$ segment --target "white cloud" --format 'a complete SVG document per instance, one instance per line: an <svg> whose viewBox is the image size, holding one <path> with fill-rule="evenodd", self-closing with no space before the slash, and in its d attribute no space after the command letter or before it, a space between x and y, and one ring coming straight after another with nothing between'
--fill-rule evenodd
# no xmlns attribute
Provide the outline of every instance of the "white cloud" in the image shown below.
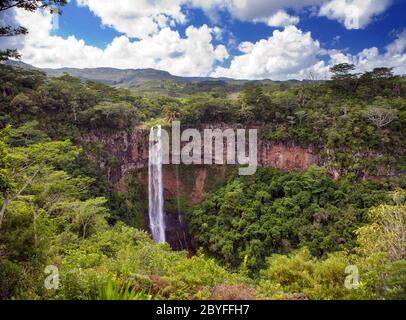
<svg viewBox="0 0 406 320"><path fill-rule="evenodd" d="M345 25L346 29L360 29L366 27L371 22L372 18L384 12L388 8L391 3L391 0L331 0L323 5L320 9L319 16L325 16L330 19L337 20Z"/></svg>
<svg viewBox="0 0 406 320"><path fill-rule="evenodd" d="M87 7L96 15L101 18L103 24L110 26L130 37L143 39L150 35L158 33L161 29L174 23L184 23L186 18L181 9L182 0L173 0L169 1L165 0L136 0L138 1L128 0L76 0L78 5Z"/></svg>
<svg viewBox="0 0 406 320"><path fill-rule="evenodd" d="M402 75L406 75L406 59L405 46L402 48L398 47L399 51L393 51L396 46L401 42L406 43L406 32L404 32L402 37L400 37L394 42L388 46L386 48L384 53L380 53L378 48L374 47L365 49L356 55L352 56L347 54L347 59L351 62L356 65L358 72L362 72L369 71L375 68L380 67L386 67L393 68L395 74Z"/></svg>
<svg viewBox="0 0 406 320"><path fill-rule="evenodd" d="M219 41L223 39L223 31L222 29L218 27L214 27L213 30L216 40L220 40Z"/></svg>
<svg viewBox="0 0 406 320"><path fill-rule="evenodd" d="M406 74L406 30L404 30L398 37L397 39L388 45L382 53L375 47L367 48L358 53L353 55L348 53L344 53L337 50L332 50L328 52L330 58L329 65L331 66L340 63L350 63L355 65L358 72L366 72L378 67L386 67L393 68L395 74L402 75Z"/></svg>
<svg viewBox="0 0 406 320"><path fill-rule="evenodd" d="M378 67L386 67L393 68L395 74L402 75L406 74L406 29L398 37L396 40L391 43L385 48L384 52L380 52L378 48L376 47L367 48L356 54L345 53L337 50L331 50L327 52L330 58L329 67L341 63L346 63L355 64L357 72L363 72L370 71Z"/></svg>
<svg viewBox="0 0 406 320"><path fill-rule="evenodd" d="M284 27L290 25L295 25L299 23L299 17L289 15L286 10L299 11L310 7L319 8L319 15L340 21L349 29L363 28L370 22L373 17L385 11L392 0L275 0L269 1L257 0L128 0L75 0L78 5L86 7L101 19L103 25L110 26L130 38L144 39L156 34L166 27L173 27L177 24L184 24L187 20L187 8L194 7L202 8L209 16L218 18L218 10L227 10L233 18L245 21L265 23L272 27Z"/></svg>
<svg viewBox="0 0 406 320"><path fill-rule="evenodd" d="M270 1L256 0L230 0L226 1L210 0L194 0L192 1L196 6L200 4L203 8L213 7L226 8L231 13L234 18L245 21L266 21L273 16L278 13L278 11L287 9L300 10L308 6L319 5L327 0L304 0L300 1L294 0L274 0Z"/></svg>
<svg viewBox="0 0 406 320"><path fill-rule="evenodd" d="M189 26L186 30L186 37L182 38L178 32L166 27L155 34L138 41L132 41L126 36L117 37L103 50L99 48L87 45L84 41L71 36L66 39L58 36L51 35L52 26L50 13L43 12L28 13L22 10L17 10L16 18L19 23L29 28L30 32L25 38L21 51L23 60L38 67L77 67L81 68L88 67L145 68L153 68L165 70L177 75L192 76L204 76L211 72L214 64L228 58L228 53L224 45L212 46L212 35L217 31L204 25L199 28Z"/></svg>
<svg viewBox="0 0 406 320"><path fill-rule="evenodd" d="M285 27L290 25L294 25L298 24L300 20L299 17L289 15L286 11L282 10L279 10L279 11L269 18L268 18L266 22L269 26L274 27Z"/></svg>
<svg viewBox="0 0 406 320"><path fill-rule="evenodd" d="M216 0L188 0L192 5L200 7L207 11L215 9L227 9L234 18L244 21L250 21L252 22L259 21L267 23L269 20L276 19L269 25L274 26L284 26L298 23L276 23L282 20L282 13L289 9L297 11L312 7L319 12L319 16L325 16L330 19L339 21L344 24L347 29L358 29L363 28L369 24L374 17L384 12L392 2L392 0L291 0L274 0L270 1L258 0L228 0L224 1Z"/></svg>
<svg viewBox="0 0 406 320"><path fill-rule="evenodd" d="M406 28L398 37L394 42L387 46L387 50L390 55L395 55L400 54L404 52L406 48Z"/></svg>
<svg viewBox="0 0 406 320"><path fill-rule="evenodd" d="M97 16L101 18L103 24L112 27L128 36L142 39L157 33L164 27L173 26L177 23L185 23L187 18L182 9L193 7L202 8L212 19L219 19L218 10L227 10L233 18L244 21L265 23L272 27L284 27L290 25L295 25L299 23L299 17L289 15L286 10L293 10L298 12L309 7L318 8L320 16L325 16L330 19L339 21L349 29L356 29L363 28L370 23L373 17L384 12L393 0L274 0L270 1L256 0L149 0L102 0L76 0L78 5L87 7Z"/></svg>
<svg viewBox="0 0 406 320"><path fill-rule="evenodd" d="M165 27L172 27L178 24L184 24L187 20L186 12L188 8L194 7L201 8L213 19L219 19L219 10L227 10L233 18L244 21L265 23L272 27L284 27L290 25L295 25L299 23L299 17L289 15L286 10L293 10L298 12L306 8L312 7L319 11L319 15L341 22L349 29L356 29L365 27L373 17L385 11L393 0L271 0L267 1L261 0L132 0L76 0L77 4L88 8L101 19L103 25L110 26L129 37L143 39L158 33Z"/></svg>
<svg viewBox="0 0 406 320"><path fill-rule="evenodd" d="M377 67L393 67L395 74L406 74L406 30L393 42L385 48L385 52L380 53L377 47L367 48L356 54L351 54L336 50L327 50L320 47L320 43L312 38L311 33L305 33L294 26L290 26L281 31L276 30L270 38L261 40L256 43L244 42L240 44L239 49L243 54L233 58L229 68L217 67L212 76L229 77L243 79L271 79L275 80L302 79L308 78L310 74L314 75L319 79L324 79L330 76L329 70L331 66L341 63L353 63L359 72L369 71Z"/></svg>
<svg viewBox="0 0 406 320"><path fill-rule="evenodd" d="M320 47L320 43L312 38L310 32L305 33L294 26L289 26L282 31L276 30L270 38L261 40L254 44L245 42L240 45L240 50L245 53L234 58L229 68L218 67L214 72L214 76L250 79L261 79L268 78L278 80L283 80L295 78L303 78L307 69L314 68L321 69L323 66L317 57L323 52Z"/></svg>
<svg viewBox="0 0 406 320"><path fill-rule="evenodd" d="M243 42L239 45L238 49L242 52L244 53L248 53L252 52L253 48L254 50L254 45L253 43L246 41L248 42Z"/></svg>

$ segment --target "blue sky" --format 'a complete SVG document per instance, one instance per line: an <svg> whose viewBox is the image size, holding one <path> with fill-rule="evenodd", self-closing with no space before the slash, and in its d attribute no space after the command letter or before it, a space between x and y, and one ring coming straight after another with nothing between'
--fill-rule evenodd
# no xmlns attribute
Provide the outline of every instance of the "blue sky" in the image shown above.
<svg viewBox="0 0 406 320"><path fill-rule="evenodd" d="M331 65L341 62L354 63L361 72L382 65L393 67L396 73L406 73L406 27L405 22L406 0L225 0L71 0L63 9L57 25L48 12L32 13L16 11L15 16L17 22L28 27L31 32L27 37L20 37L18 46L26 62L42 67L82 67L155 68L186 76L224 76L236 78L258 79L267 78L282 80L293 78L303 79L311 74L319 78L329 77L328 70Z"/></svg>

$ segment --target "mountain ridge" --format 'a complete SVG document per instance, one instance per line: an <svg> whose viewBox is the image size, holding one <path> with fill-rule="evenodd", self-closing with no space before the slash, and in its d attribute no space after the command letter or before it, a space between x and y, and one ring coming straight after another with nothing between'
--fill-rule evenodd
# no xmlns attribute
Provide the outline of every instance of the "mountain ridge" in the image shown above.
<svg viewBox="0 0 406 320"><path fill-rule="evenodd" d="M277 83L294 82L309 82L309 80L304 80L290 79L283 81L268 79L253 80L245 79L238 79L225 77L195 76L178 76L174 75L167 71L151 68L139 68L135 69L129 68L124 69L109 67L81 68L70 67L52 68L39 68L21 61L13 60L9 60L4 63L7 65L33 69L42 70L51 76L56 76L63 75L63 73L82 73L99 71L100 72L104 72L108 71L122 74L132 72L141 74L146 73L160 75L162 81L165 76L169 79L174 79L193 82L214 81L221 81L244 82L273 82Z"/></svg>
<svg viewBox="0 0 406 320"><path fill-rule="evenodd" d="M202 77L185 77L173 75L167 71L159 70L151 68L139 69L120 69L108 67L88 68L73 68L67 67L52 69L54 68L39 68L23 62L15 60L10 60L5 62L6 65L29 69L39 70L45 73L50 77L59 77L68 74L84 81L91 81L101 83L109 86L127 88L144 93L174 96L193 94L220 88L223 92L230 93L239 92L248 84L262 84L266 85L279 84L285 84L293 86L310 82L306 80L301 81L299 80L275 81L267 79L265 80L250 80L226 78Z"/></svg>

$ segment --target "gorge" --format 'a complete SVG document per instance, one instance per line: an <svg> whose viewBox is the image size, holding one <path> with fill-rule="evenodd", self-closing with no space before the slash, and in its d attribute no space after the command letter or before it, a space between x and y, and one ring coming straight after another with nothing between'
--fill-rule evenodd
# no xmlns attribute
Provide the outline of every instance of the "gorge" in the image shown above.
<svg viewBox="0 0 406 320"><path fill-rule="evenodd" d="M237 174L238 166L232 165L186 165L162 164L162 146L157 139L162 131L158 127L154 127L149 130L140 126L131 131L110 132L101 130L83 133L82 138L83 142L100 144L104 150L104 155L99 161L100 167L106 168L109 181L117 192L129 192L128 182L130 178L135 176L149 199L145 214L141 219L144 228L151 231L153 238L156 242L168 241L174 249L186 249L190 252L194 251L190 238L185 216L188 207L201 203L207 193L215 189ZM274 143L270 141L258 140L258 167L273 167L289 171L294 170L304 171L313 164L320 164L320 157L312 147L304 148L293 143ZM202 125L201 132L207 127L222 129L228 128L221 124ZM112 167L108 165L108 161L112 156L115 160L116 166ZM166 233L162 230L166 223ZM165 221L162 215L165 210Z"/></svg>

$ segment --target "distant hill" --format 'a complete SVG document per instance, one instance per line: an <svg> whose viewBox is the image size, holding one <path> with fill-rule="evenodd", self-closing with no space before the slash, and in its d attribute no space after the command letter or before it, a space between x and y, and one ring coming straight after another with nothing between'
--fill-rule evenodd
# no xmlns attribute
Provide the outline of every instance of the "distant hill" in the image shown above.
<svg viewBox="0 0 406 320"><path fill-rule="evenodd" d="M41 70L51 77L58 77L67 74L81 79L84 81L92 81L101 83L111 86L129 88L144 93L158 94L175 96L176 95L192 94L200 92L206 92L216 88L221 88L224 92L229 93L238 92L246 85L250 83L261 83L265 85L280 84L295 85L302 84L302 81L292 80L282 82L278 81L264 80L259 81L239 80L224 78L198 77L185 77L175 76L165 71L153 69L127 69L105 68L86 68L82 69L76 68L60 68L56 69L46 68L38 68L20 61L8 60L5 64L23 68Z"/></svg>
<svg viewBox="0 0 406 320"><path fill-rule="evenodd" d="M22 68L31 69L40 69L28 64L21 61L13 60L8 60L4 62L1 63L5 63L4 64L13 66Z"/></svg>
<svg viewBox="0 0 406 320"><path fill-rule="evenodd" d="M42 69L50 76L60 76L66 73L84 80L97 81L109 85L115 86L134 87L141 83L151 81L163 81L167 80L178 81L185 81L183 78L174 76L167 72L151 69L137 69L139 70L128 69L124 70L111 68L94 68L90 69L62 68L60 69Z"/></svg>

